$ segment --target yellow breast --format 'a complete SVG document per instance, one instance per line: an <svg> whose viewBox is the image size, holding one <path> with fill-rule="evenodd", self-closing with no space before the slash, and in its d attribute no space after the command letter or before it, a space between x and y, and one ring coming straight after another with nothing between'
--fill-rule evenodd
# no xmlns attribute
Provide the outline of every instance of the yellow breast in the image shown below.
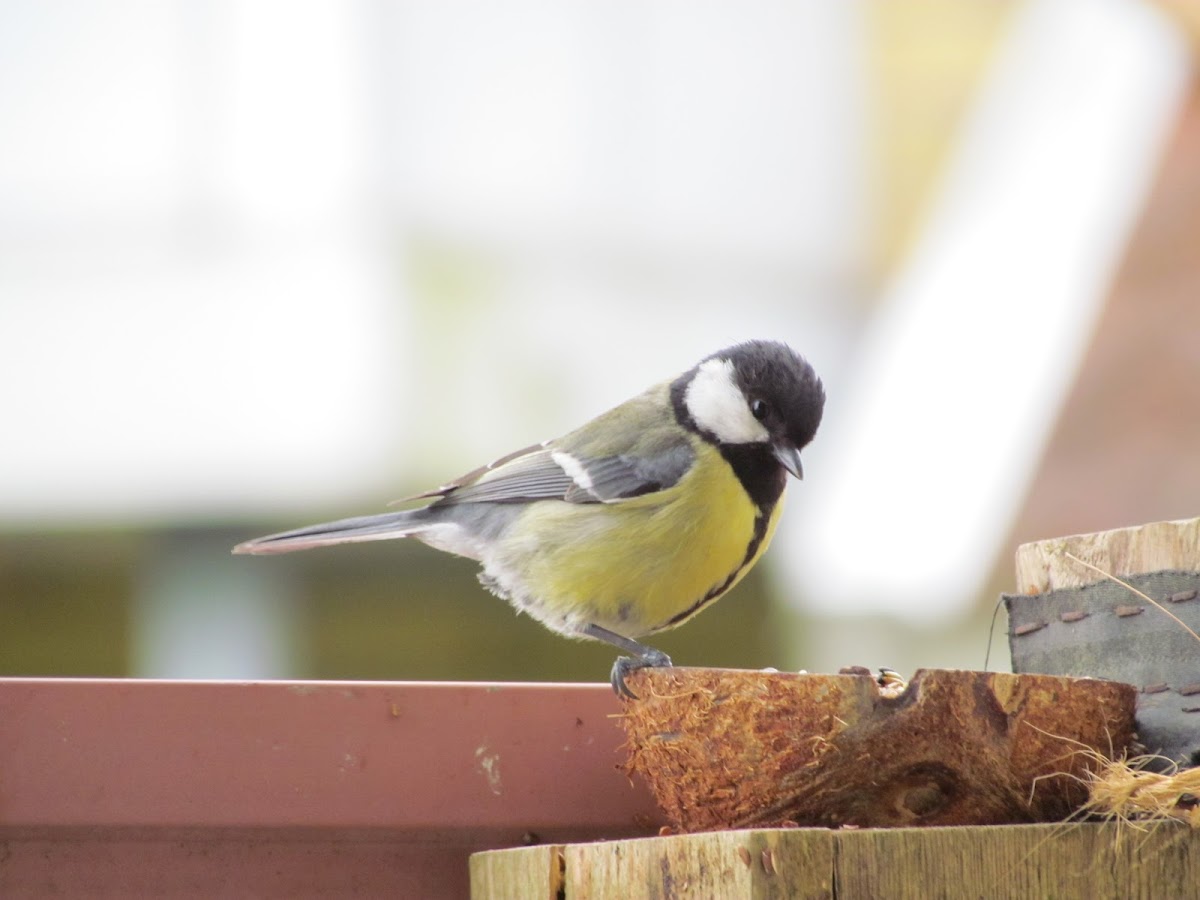
<svg viewBox="0 0 1200 900"><path fill-rule="evenodd" d="M765 550L772 538L781 505L776 503L753 554L747 555L756 534L757 511L729 465L696 438L697 460L691 469L673 488L612 504L541 503L531 507L505 539L503 551L487 568L510 592L513 602L552 629L570 635L593 623L632 639L680 624L736 584Z"/></svg>

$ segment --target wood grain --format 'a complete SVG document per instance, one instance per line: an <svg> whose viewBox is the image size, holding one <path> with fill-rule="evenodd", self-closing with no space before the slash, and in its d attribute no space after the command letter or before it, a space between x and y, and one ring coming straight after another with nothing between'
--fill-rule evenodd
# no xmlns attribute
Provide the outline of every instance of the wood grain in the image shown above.
<svg viewBox="0 0 1200 900"><path fill-rule="evenodd" d="M1024 544L1018 547L1016 554L1017 591L1026 594L1037 594L1059 589L1087 585L1103 580L1103 576L1070 558L1068 553L1116 577L1139 573L1176 569L1200 572L1200 518L1160 522L1096 533L1068 536Z"/></svg>
<svg viewBox="0 0 1200 900"><path fill-rule="evenodd" d="M1137 898L1195 897L1200 880L1200 833L1166 821L1151 827L1085 824L968 827L846 833L838 836L837 874L839 897L886 897L890 900L925 900L930 897L1053 898L1057 900L1123 900Z"/></svg>
<svg viewBox="0 0 1200 900"><path fill-rule="evenodd" d="M563 872L563 848L556 844L476 853L470 857L471 896L491 900L556 900L561 896Z"/></svg>
<svg viewBox="0 0 1200 900"><path fill-rule="evenodd" d="M574 900L682 900L686 898L774 898L885 897L894 900L958 897L1016 898L1054 897L1058 900L1117 900L1121 898L1195 897L1200 880L1200 833L1173 822L1137 827L1112 824L1065 824L864 830L756 829L563 846L562 896ZM490 851L472 857L472 898L553 897L549 872L524 862L511 870L522 881L507 885L497 880L507 869L476 861L481 858L524 854L526 862L548 848ZM524 879L540 870L545 878L536 884ZM494 877L475 879L477 871Z"/></svg>
<svg viewBox="0 0 1200 900"><path fill-rule="evenodd" d="M560 896L578 900L606 900L610 898L711 898L741 897L825 900L833 897L835 833L826 829L732 831L563 846ZM471 858L472 898L530 898L555 897L547 879L530 880L543 871L542 860L532 849L478 853ZM501 863L506 857L514 857L514 864Z"/></svg>

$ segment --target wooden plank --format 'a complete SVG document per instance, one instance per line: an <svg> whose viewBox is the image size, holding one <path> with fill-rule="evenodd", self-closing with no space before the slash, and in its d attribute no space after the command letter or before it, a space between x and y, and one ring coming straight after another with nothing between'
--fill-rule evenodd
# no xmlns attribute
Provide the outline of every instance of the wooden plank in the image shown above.
<svg viewBox="0 0 1200 900"><path fill-rule="evenodd" d="M994 900L1052 897L1058 900L1127 900L1137 898L1195 897L1200 890L1200 833L1169 821L1148 827L1082 824L879 830L838 833L836 878L838 897L886 897L890 900L926 900L933 897L985 897Z"/></svg>
<svg viewBox="0 0 1200 900"><path fill-rule="evenodd" d="M471 897L492 900L557 900L563 887L563 847L558 845L545 845L533 847L475 853L469 859Z"/></svg>
<svg viewBox="0 0 1200 900"><path fill-rule="evenodd" d="M572 900L606 900L610 898L645 898L649 900L682 900L686 898L738 897L761 898L832 898L833 833L823 829L758 830L715 832L564 847L564 895Z"/></svg>
<svg viewBox="0 0 1200 900"><path fill-rule="evenodd" d="M1149 824L1060 824L864 830L764 829L716 832L554 847L562 852L561 897L571 900L678 900L685 898L888 898L892 900L926 900L930 898L1008 898L1053 897L1057 900L1115 900L1197 896L1200 883L1200 832L1172 821ZM473 898L555 897L553 867L548 866L545 848L483 852L472 859ZM500 857L521 857L506 871ZM513 873L511 886L500 880L508 870ZM476 871L488 873L488 881L474 879Z"/></svg>
<svg viewBox="0 0 1200 900"><path fill-rule="evenodd" d="M1160 522L1096 533L1068 536L1024 544L1018 547L1016 554L1016 574L1018 589L1021 593L1033 594L1094 583L1103 580L1103 575L1067 557L1068 553L1115 577L1138 573L1177 569L1200 572L1200 517L1195 519Z"/></svg>

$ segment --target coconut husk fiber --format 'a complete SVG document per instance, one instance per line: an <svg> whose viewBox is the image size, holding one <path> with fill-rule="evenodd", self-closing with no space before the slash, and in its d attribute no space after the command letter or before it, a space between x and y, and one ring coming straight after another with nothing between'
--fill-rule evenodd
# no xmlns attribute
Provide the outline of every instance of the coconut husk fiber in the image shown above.
<svg viewBox="0 0 1200 900"><path fill-rule="evenodd" d="M674 830L685 832L780 825L872 827L989 824L1061 820L1086 803L1088 775L1105 759L1120 758L1133 738L1136 689L1121 683L1068 677L923 669L898 690L883 689L871 675L827 675L711 669L666 668L640 670L628 676L628 685L640 699L626 701L622 721L627 734L627 770L645 780Z"/></svg>

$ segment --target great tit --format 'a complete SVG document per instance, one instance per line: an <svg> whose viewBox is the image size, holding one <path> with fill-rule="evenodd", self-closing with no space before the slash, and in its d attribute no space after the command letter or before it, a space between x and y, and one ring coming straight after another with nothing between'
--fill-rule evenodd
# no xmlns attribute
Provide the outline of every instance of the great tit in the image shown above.
<svg viewBox="0 0 1200 900"><path fill-rule="evenodd" d="M812 440L821 420L825 397L821 381L803 358L781 342L754 340L720 350L671 380L662 382L561 437L518 450L435 489L407 499L427 502L418 508L333 521L255 539L233 548L239 554L273 554L343 543L413 537L437 549L480 561L482 585L552 630L568 637L603 640L628 653L615 661L610 678L617 694L633 698L624 678L637 668L671 666L669 656L635 639L681 625L735 586L766 550L778 522L788 473L802 478L800 451Z"/></svg>

